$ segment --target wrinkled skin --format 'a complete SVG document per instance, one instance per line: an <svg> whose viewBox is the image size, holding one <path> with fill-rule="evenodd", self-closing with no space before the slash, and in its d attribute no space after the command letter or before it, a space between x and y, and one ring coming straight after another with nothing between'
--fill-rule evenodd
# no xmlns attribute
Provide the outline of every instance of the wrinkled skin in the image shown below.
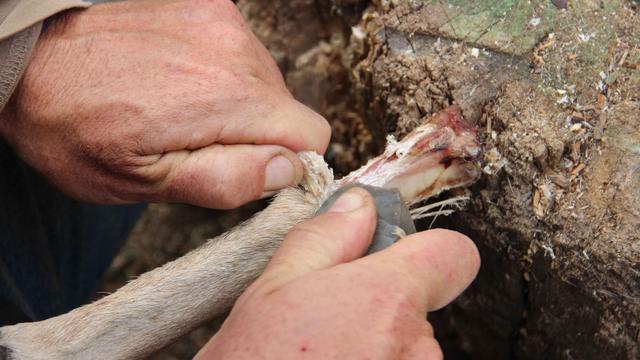
<svg viewBox="0 0 640 360"><path fill-rule="evenodd" d="M221 329L199 353L198 359L433 359L442 358L442 353L426 317L427 312L441 308L450 302L468 286L477 273L480 263L477 249L469 239L459 233L443 230L434 230L413 234L380 252L361 258L368 246L375 228L375 208L372 197L364 189L354 188L342 195L328 212L296 226L288 235L261 277L241 296Z"/></svg>
<svg viewBox="0 0 640 360"><path fill-rule="evenodd" d="M232 208L259 197L264 193L297 183L302 175L302 167L295 153L304 149L324 153L331 131L323 118L292 98L272 58L248 28L235 6L228 0L194 1L168 1L144 0L97 5L85 10L71 11L59 16L40 38L23 78L9 104L2 113L0 132L22 158L65 192L81 200L103 203L122 203L140 201L184 202L213 208Z"/></svg>

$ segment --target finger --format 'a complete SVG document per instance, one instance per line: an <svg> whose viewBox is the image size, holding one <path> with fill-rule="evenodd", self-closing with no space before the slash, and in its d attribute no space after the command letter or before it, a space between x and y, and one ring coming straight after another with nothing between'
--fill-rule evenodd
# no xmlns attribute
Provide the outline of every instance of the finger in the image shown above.
<svg viewBox="0 0 640 360"><path fill-rule="evenodd" d="M440 229L436 229L410 235L383 251L356 261L362 265L368 266L380 276L394 276L401 291L405 291L408 297L413 299L419 313L424 314L429 311L434 311L446 305L455 299L474 279L480 266L480 260L476 246L469 238L457 232Z"/></svg>
<svg viewBox="0 0 640 360"><path fill-rule="evenodd" d="M279 146L233 145L215 145L190 152L183 151L166 154L147 171L167 171L160 194L164 201L188 203L199 206L224 209L234 208L260 197L263 192L276 190L297 184L301 180L303 171L302 165L296 154L285 148Z"/></svg>
<svg viewBox="0 0 640 360"><path fill-rule="evenodd" d="M309 150L322 154L326 151L331 135L331 129L327 121L321 116L311 109L289 96L278 93L261 99L262 104L254 109L245 109L245 113L240 121L229 121L219 133L217 142L224 144L238 144L242 143L265 144L272 144L286 147L295 152Z"/></svg>
<svg viewBox="0 0 640 360"><path fill-rule="evenodd" d="M239 95L230 90L228 94L217 92L217 104L204 112L200 103L209 100L203 99L190 103L185 98L180 105L174 107L179 109L156 115L171 119L171 131L167 131L166 122L151 121L141 122L136 131L135 146L134 153L141 155L149 155L205 148L214 144L231 145L241 144L260 145L278 145L297 153L306 150L324 154L332 134L328 122L320 115L291 97L286 89L279 89L260 83L251 83L245 86L251 88ZM220 88L231 87L230 80L218 86ZM244 95L247 99L239 100Z"/></svg>
<svg viewBox="0 0 640 360"><path fill-rule="evenodd" d="M285 238L281 247L275 254L264 273L262 279L274 286L280 285L311 272L331 267L341 263L348 262L361 256L366 250L371 241L376 224L375 205L371 196L366 190L359 188L352 188L339 197L327 212L295 226Z"/></svg>

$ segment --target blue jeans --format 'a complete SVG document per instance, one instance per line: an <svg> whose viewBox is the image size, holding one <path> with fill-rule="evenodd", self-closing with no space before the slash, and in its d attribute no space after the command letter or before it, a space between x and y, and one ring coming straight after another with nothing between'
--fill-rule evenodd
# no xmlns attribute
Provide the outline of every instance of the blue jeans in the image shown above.
<svg viewBox="0 0 640 360"><path fill-rule="evenodd" d="M107 268L127 237L145 206L141 205L109 206L81 203L70 198L53 188L32 169L20 160L4 142L0 141L0 326L19 322L41 320L63 313L88 302L98 286Z"/></svg>

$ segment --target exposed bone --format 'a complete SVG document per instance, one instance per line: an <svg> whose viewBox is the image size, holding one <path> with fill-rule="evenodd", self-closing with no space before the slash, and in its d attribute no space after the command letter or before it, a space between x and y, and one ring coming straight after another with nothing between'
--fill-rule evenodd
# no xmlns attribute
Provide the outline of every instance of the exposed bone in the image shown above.
<svg viewBox="0 0 640 360"><path fill-rule="evenodd" d="M391 138L384 153L368 162L365 166L353 172L337 182L337 186L343 186L350 183L357 182L380 187L398 188L408 205L413 205L452 188L469 185L479 178L479 170L475 161L479 154L476 129L463 122L460 110L456 107L450 107L430 117L425 123L414 130L398 143Z"/></svg>

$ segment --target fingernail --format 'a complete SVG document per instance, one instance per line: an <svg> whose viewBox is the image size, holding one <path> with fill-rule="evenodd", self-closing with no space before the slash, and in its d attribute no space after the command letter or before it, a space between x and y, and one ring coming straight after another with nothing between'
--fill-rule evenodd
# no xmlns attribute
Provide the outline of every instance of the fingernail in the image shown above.
<svg viewBox="0 0 640 360"><path fill-rule="evenodd" d="M338 198L328 211L329 212L334 212L341 213L350 212L355 210L363 206L364 202L363 196L353 189L349 190Z"/></svg>
<svg viewBox="0 0 640 360"><path fill-rule="evenodd" d="M296 175L294 165L285 156L279 155L270 160L267 165L266 168L264 191L269 191L278 190L290 185L293 185Z"/></svg>

